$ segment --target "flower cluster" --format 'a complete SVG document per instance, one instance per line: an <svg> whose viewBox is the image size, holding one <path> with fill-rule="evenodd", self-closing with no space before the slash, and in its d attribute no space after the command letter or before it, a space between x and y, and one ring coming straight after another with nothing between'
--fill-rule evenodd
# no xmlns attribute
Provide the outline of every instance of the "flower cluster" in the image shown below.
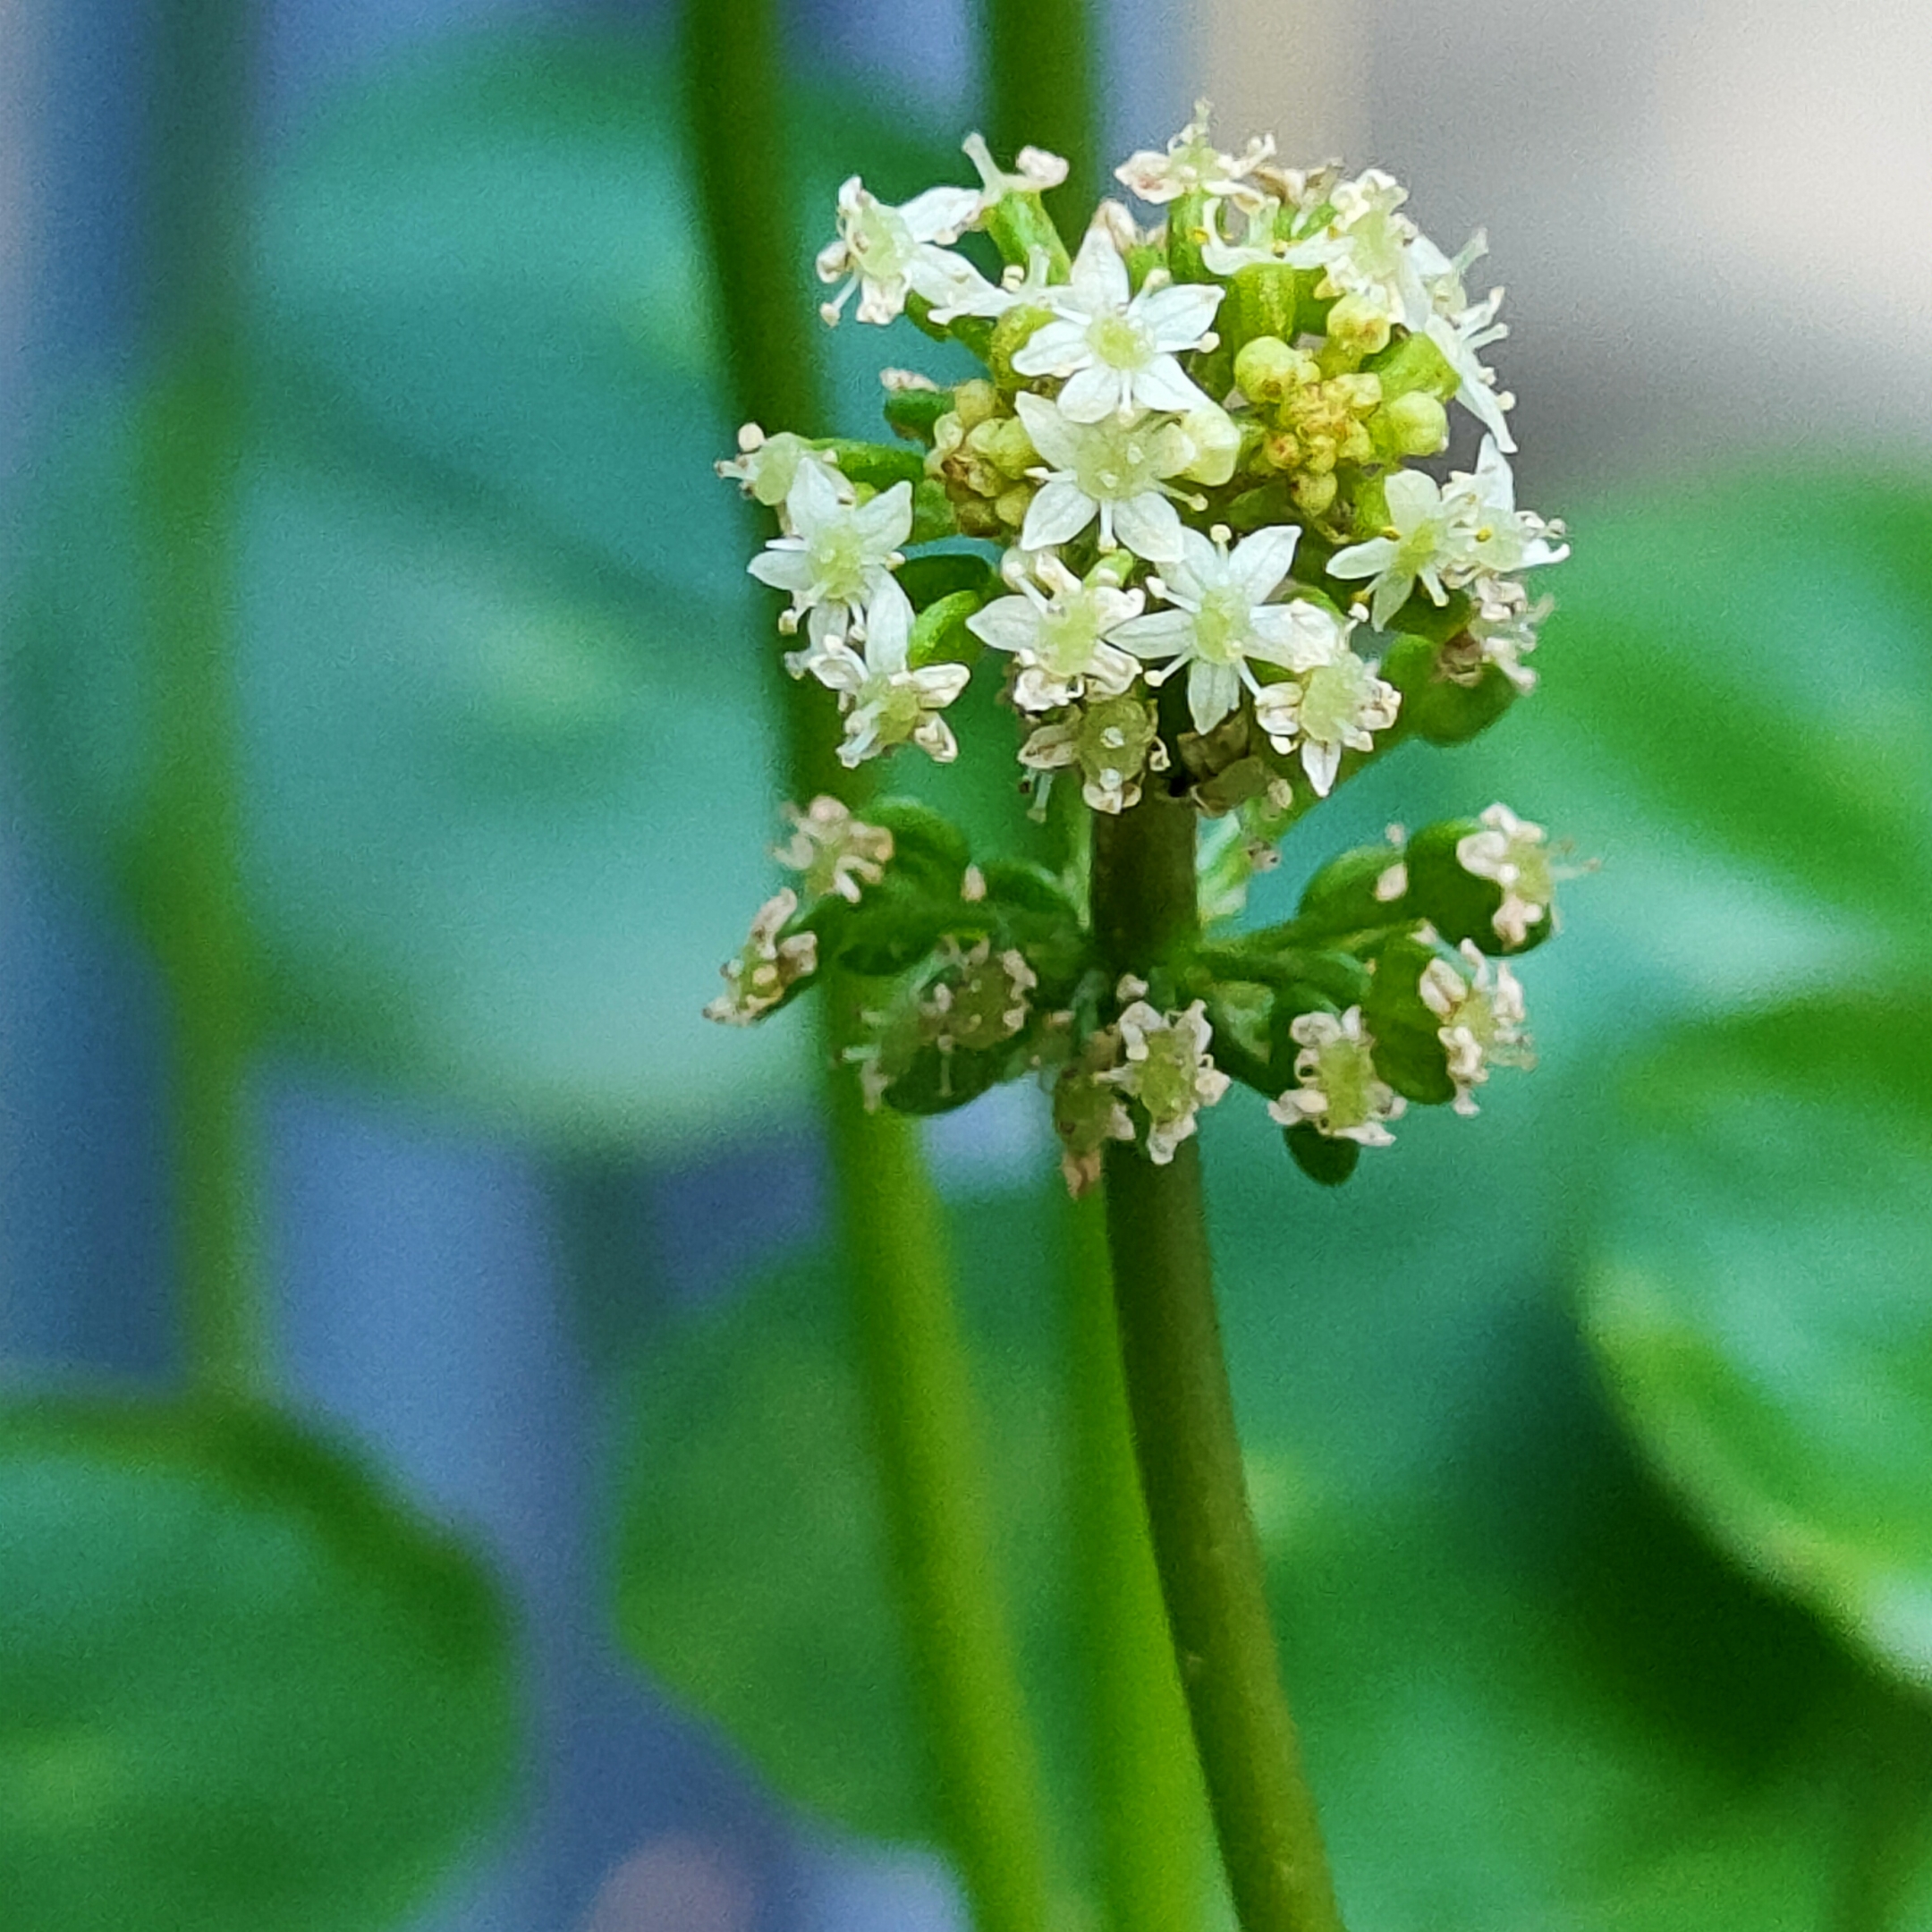
<svg viewBox="0 0 1932 1932"><path fill-rule="evenodd" d="M1464 280L1483 240L1450 257L1417 229L1391 176L1281 167L1267 139L1227 154L1212 144L1204 111L1165 148L1131 156L1115 177L1154 218L1105 200L1071 251L1041 201L1067 167L1036 148L1003 171L977 135L965 143L979 184L934 187L897 206L848 180L819 264L826 322L911 323L973 352L985 373L947 388L903 368L884 373L888 444L745 429L726 473L778 521L750 573L786 595L787 668L836 700L842 762L854 768L909 744L942 764L961 755L950 712L984 665L1018 723L1012 750L1039 818L1062 772L1092 814L1117 817L1153 795L1201 817L1202 907L1233 914L1290 827L1356 770L1404 737L1455 744L1488 725L1536 682L1525 661L1550 606L1525 580L1568 554L1562 526L1516 506L1508 396L1481 357L1502 336L1500 289L1472 300ZM1492 1065L1526 1063L1521 987L1495 955L1524 951L1551 929L1553 864L1541 832L1500 808L1324 869L1294 920L1108 973L1070 879L1013 860L976 863L937 816L899 801L857 819L826 799L799 814L788 858L805 886L767 904L712 1013L736 1021L770 1012L828 966L868 982L861 1077L874 1102L929 1111L1030 1071L1051 1082L1070 1184L1090 1182L1107 1141L1135 1140L1163 1163L1234 1080L1260 1089L1306 1168L1333 1180L1413 1101L1470 1110ZM1469 467L1424 467L1449 452L1462 412Z"/></svg>

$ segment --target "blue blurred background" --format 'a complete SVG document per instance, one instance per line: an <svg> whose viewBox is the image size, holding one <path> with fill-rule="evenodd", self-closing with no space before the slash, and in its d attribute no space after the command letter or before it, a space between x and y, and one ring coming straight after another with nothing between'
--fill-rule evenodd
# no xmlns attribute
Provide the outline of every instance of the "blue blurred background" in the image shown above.
<svg viewBox="0 0 1932 1932"><path fill-rule="evenodd" d="M841 1838L768 1797L724 1738L655 1693L608 1633L609 1522L629 1364L682 1316L822 1230L825 1184L795 1041L706 1040L691 1015L759 880L771 751L750 657L702 683L746 623L733 503L684 503L729 436L686 186L676 180L668 8L613 0L275 0L263 6L246 194L264 214L252 295L267 335L314 377L250 487L280 532L247 567L245 651L287 656L250 682L249 745L281 789L252 855L307 1045L275 1044L253 1074L267 1272L286 1399L373 1449L426 1510L475 1534L519 1603L532 1721L526 1803L418 1923L482 1932L824 1932L962 1925L938 1860ZM1524 500L1551 513L1686 471L1919 470L1932 428L1932 20L1905 4L1436 4L1098 0L1106 155L1162 141L1208 93L1228 132L1273 126L1291 159L1342 153L1410 181L1422 225L1449 247L1485 225L1515 333L1496 358L1518 403ZM0 1363L165 1380L175 1363L160 988L85 848L112 840L114 780L59 734L78 707L116 701L80 670L12 784L0 865ZM0 450L20 532L64 488L80 509L56 551L114 511L112 388L141 372L155 310L153 9L131 0L7 0L0 13ZM1553 1031L1606 996L1672 1013L1823 975L1861 944L1857 919L1826 899L1772 904L1744 862L1699 878L1689 913L1640 869L1563 943L1609 949L1632 907L1660 920L1662 964L1555 968ZM941 157L985 111L966 1L808 0L791 18L799 85ZM536 108L501 173L461 174L489 123L462 123L463 89L508 34L532 99L606 66L662 81L663 120L606 167L596 126L544 176ZM941 1182L960 1199L1004 1198L1047 1157L1026 1097L996 1097L933 1131ZM682 750L655 774L610 775L640 739L648 703L734 769ZM677 676L641 695L634 676L640 612L700 646ZM877 349L847 328L835 345L848 415ZM73 639L113 625L113 582L64 604ZM379 988L345 1019L315 990L330 974ZM580 299L603 331L558 349L553 319ZM505 476L530 489L526 538L492 491ZM1385 787L1354 811L1364 832L1410 804ZM381 660L397 626L430 640L399 671ZM97 788L48 813L47 770ZM501 824L452 816L480 794L509 800ZM621 307L641 375L612 372ZM1557 1093L1600 1077L1555 1051ZM340 659L304 660L320 613ZM613 826L662 843L631 866ZM508 932L486 933L498 892L518 902ZM819 112L827 196L841 157ZM1560 820L1557 794L1518 801Z"/></svg>

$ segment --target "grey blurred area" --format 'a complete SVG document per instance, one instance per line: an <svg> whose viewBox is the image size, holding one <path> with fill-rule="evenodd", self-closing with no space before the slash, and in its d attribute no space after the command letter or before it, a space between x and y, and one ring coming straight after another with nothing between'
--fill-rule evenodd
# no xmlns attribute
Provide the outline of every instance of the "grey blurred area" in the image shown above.
<svg viewBox="0 0 1932 1932"><path fill-rule="evenodd" d="M1486 227L1494 254L1470 274L1471 288L1505 284L1513 339L1495 354L1505 385L1516 390L1526 468L1542 495L1666 466L1682 470L1727 450L1903 452L1932 428L1932 11L1907 0L1861 0L1825 9L1792 0L1459 0L1457 4L1219 0L1199 10L1200 82L1228 125L1277 128L1288 157L1382 165L1412 186L1412 208L1427 231L1450 250Z"/></svg>

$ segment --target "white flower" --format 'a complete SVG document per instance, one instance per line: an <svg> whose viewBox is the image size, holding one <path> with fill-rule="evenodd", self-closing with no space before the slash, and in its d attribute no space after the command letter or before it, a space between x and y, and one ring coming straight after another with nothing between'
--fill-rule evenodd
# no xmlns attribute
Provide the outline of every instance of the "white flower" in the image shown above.
<svg viewBox="0 0 1932 1932"><path fill-rule="evenodd" d="M1505 292L1496 287L1484 301L1450 313L1431 313L1424 331L1461 379L1455 397L1480 420L1505 453L1516 448L1504 412L1513 405L1513 396L1496 389L1494 375L1481 360L1479 351L1508 335L1508 326L1495 320Z"/></svg>
<svg viewBox="0 0 1932 1932"><path fill-rule="evenodd" d="M1200 348L1224 292L1212 284L1154 284L1132 293L1127 267L1106 224L1091 224L1072 266L1070 284L1046 290L1046 300L1055 318L1038 328L1013 357L1013 369L1022 375L1066 377L1057 400L1062 414L1073 422L1093 423L1112 412L1126 422L1143 408L1185 413L1211 401L1182 369L1176 355Z"/></svg>
<svg viewBox="0 0 1932 1932"><path fill-rule="evenodd" d="M1478 649L1468 674L1459 673L1445 652L1444 670L1453 682L1474 684L1484 664L1494 664L1519 691L1526 693L1535 688L1537 674L1521 662L1522 657L1535 648L1538 627L1555 606L1555 599L1546 596L1532 605L1522 584L1492 578L1479 578L1470 586L1477 606L1466 630Z"/></svg>
<svg viewBox="0 0 1932 1932"><path fill-rule="evenodd" d="M1147 1150L1156 1165L1171 1162L1180 1143L1196 1133L1199 1108L1218 1103L1231 1085L1229 1076L1216 1069L1208 1051L1213 1035L1200 999L1183 1011L1164 1017L1144 1000L1137 1000L1122 1013L1117 1023L1125 1055L1124 1063L1105 1077L1138 1102L1148 1118Z"/></svg>
<svg viewBox="0 0 1932 1932"><path fill-rule="evenodd" d="M1385 534L1339 549L1328 563L1328 574L1343 580L1371 579L1371 618L1377 629L1384 629L1407 601L1419 580L1438 606L1447 601L1444 573L1470 560L1470 532L1461 521L1468 504L1446 496L1436 481L1419 470L1403 469L1390 473L1384 483L1390 523Z"/></svg>
<svg viewBox="0 0 1932 1932"><path fill-rule="evenodd" d="M1045 247L1037 245L1030 249L1028 265L1023 272L1017 265L1007 265L999 284L995 284L971 269L943 303L933 307L930 319L943 326L963 315L996 319L1017 306L1046 307L1050 289L1055 287L1052 258Z"/></svg>
<svg viewBox="0 0 1932 1932"><path fill-rule="evenodd" d="M957 758L957 741L941 712L960 696L970 678L967 665L948 662L911 669L907 658L911 612L902 592L876 599L869 613L863 657L838 636L815 640L812 648L788 660L796 675L808 672L838 695L846 723L838 758L849 768L905 742L912 742L939 763Z"/></svg>
<svg viewBox="0 0 1932 1932"><path fill-rule="evenodd" d="M1393 320L1419 333L1434 313L1430 285L1433 279L1453 272L1454 265L1397 209L1407 199L1406 191L1386 173L1373 169L1334 189L1334 216L1324 230L1291 248L1283 258L1297 267L1323 267L1327 284L1339 292L1359 294L1375 302Z"/></svg>
<svg viewBox="0 0 1932 1932"><path fill-rule="evenodd" d="M1033 146L1020 148L1013 172L999 169L983 136L974 131L961 145L981 178L978 214L982 216L1009 194L1038 193L1063 183L1070 168L1067 159Z"/></svg>
<svg viewBox="0 0 1932 1932"><path fill-rule="evenodd" d="M1469 528L1465 554L1468 570L1497 576L1559 562L1569 555L1569 546L1562 541L1563 527L1515 507L1513 474L1494 436L1484 437L1475 472L1455 472L1443 496L1445 507Z"/></svg>
<svg viewBox="0 0 1932 1932"><path fill-rule="evenodd" d="M1287 755L1299 742L1303 767L1317 795L1326 797L1335 784L1343 750L1372 750L1374 732L1389 729L1396 721L1402 695L1348 647L1346 628L1337 626L1333 650L1295 679L1270 683L1255 697L1255 717L1277 751Z"/></svg>
<svg viewBox="0 0 1932 1932"><path fill-rule="evenodd" d="M810 612L814 643L865 620L878 601L904 603L903 595L891 573L902 559L898 549L909 537L912 521L911 486L902 480L861 505L844 501L827 465L800 462L784 504L792 533L770 541L747 568L757 580L789 593L793 600L785 628L795 628L798 616Z"/></svg>
<svg viewBox="0 0 1932 1932"><path fill-rule="evenodd" d="M1140 672L1137 659L1106 641L1110 633L1140 612L1145 598L1140 589L1124 590L1103 580L1089 588L1049 551L1034 560L1030 578L1022 553L1008 552L1004 575L1019 594L995 600L967 619L967 628L992 648L1012 654L1019 669L1013 697L1021 710L1038 712L1056 708L1089 694L1111 698L1126 692Z"/></svg>
<svg viewBox="0 0 1932 1932"><path fill-rule="evenodd" d="M1116 640L1141 658L1174 660L1166 671L1148 674L1155 684L1186 665L1190 711L1197 731L1207 733L1237 708L1243 682L1258 691L1250 658L1299 670L1318 663L1332 649L1338 626L1332 614L1305 599L1277 604L1267 601L1288 573L1301 532L1295 525L1279 525L1257 530L1229 553L1224 529L1217 527L1215 541L1189 528L1181 530L1182 556L1165 577L1152 580L1152 589L1173 607L1138 617L1120 627Z"/></svg>
<svg viewBox="0 0 1932 1932"><path fill-rule="evenodd" d="M1354 1140L1364 1146L1385 1146L1394 1140L1385 1123L1401 1117L1406 1104L1375 1072L1371 1039L1363 1030L1360 1007L1350 1007L1339 1019L1327 1013L1300 1014L1290 1026L1291 1036L1301 1048L1293 1067L1299 1085L1268 1104L1268 1114L1283 1126L1310 1124L1325 1137Z"/></svg>
<svg viewBox="0 0 1932 1932"><path fill-rule="evenodd" d="M1525 945L1530 928L1548 918L1555 926L1554 886L1561 873L1553 862L1544 827L1521 819L1498 801L1479 815L1480 831L1464 836L1457 843L1456 858L1462 869L1473 876L1493 881L1502 888L1503 900L1492 918L1498 938L1513 947Z"/></svg>
<svg viewBox="0 0 1932 1932"><path fill-rule="evenodd" d="M784 504L801 466L813 463L824 470L840 502L852 503L855 494L852 485L838 469L835 458L827 452L816 449L802 437L787 430L769 436L755 423L743 424L737 435L738 457L717 462L714 467L720 477L738 480L746 496L779 513L782 530L790 535L792 528Z"/></svg>
<svg viewBox="0 0 1932 1932"><path fill-rule="evenodd" d="M1114 816L1140 802L1144 772L1168 769L1168 756L1159 735L1154 706L1140 697L1122 696L1076 705L1063 718L1036 727L1018 753L1021 763L1030 769L1048 772L1072 767L1081 773L1083 799L1092 809Z"/></svg>
<svg viewBox="0 0 1932 1932"><path fill-rule="evenodd" d="M780 863L801 873L805 895L813 899L833 894L857 904L864 886L880 884L894 848L890 830L860 822L841 801L826 793L814 798L803 811L787 803L783 809L795 829L791 841L773 852Z"/></svg>
<svg viewBox="0 0 1932 1932"><path fill-rule="evenodd" d="M747 1025L780 1004L791 985L816 970L818 938L809 931L780 940L778 934L799 910L798 894L787 887L766 902L755 918L742 951L721 969L727 990L703 1009L706 1018L725 1024Z"/></svg>
<svg viewBox="0 0 1932 1932"><path fill-rule="evenodd" d="M1419 989L1422 1001L1441 1022L1436 1034L1445 1051L1447 1072L1457 1086L1453 1109L1462 1115L1479 1112L1471 1089L1487 1080L1491 1065L1532 1069L1536 1061L1525 1027L1526 1010L1521 986L1507 965L1491 962L1471 941L1464 940L1459 950L1469 969L1467 976L1442 959L1433 960L1421 974Z"/></svg>
<svg viewBox="0 0 1932 1932"><path fill-rule="evenodd" d="M1091 425L1070 421L1053 402L1023 391L1014 398L1019 416L1043 464L1030 472L1043 483L1028 509L1019 544L1030 552L1052 548L1076 537L1098 517L1103 548L1123 546L1152 563L1176 563L1182 554L1181 524L1165 482L1196 459L1193 443L1174 423L1122 422L1113 417Z"/></svg>
<svg viewBox="0 0 1932 1932"><path fill-rule="evenodd" d="M1194 119L1168 142L1165 152L1139 150L1114 170L1115 177L1141 200L1158 205L1197 192L1213 200L1232 199L1244 204L1258 205L1266 198L1250 179L1255 169L1273 157L1275 143L1270 135L1252 139L1238 157L1217 151L1208 140L1208 105L1202 100L1196 104Z"/></svg>
<svg viewBox="0 0 1932 1932"><path fill-rule="evenodd" d="M980 216L981 191L945 186L932 188L897 208L879 201L855 175L841 185L837 204L838 236L817 257L817 272L822 283L841 284L836 294L820 307L825 321L835 324L855 287L860 292L857 317L862 322L884 325L903 311L909 294L915 293L937 306L963 286L981 279L969 263L940 244L952 242Z"/></svg>

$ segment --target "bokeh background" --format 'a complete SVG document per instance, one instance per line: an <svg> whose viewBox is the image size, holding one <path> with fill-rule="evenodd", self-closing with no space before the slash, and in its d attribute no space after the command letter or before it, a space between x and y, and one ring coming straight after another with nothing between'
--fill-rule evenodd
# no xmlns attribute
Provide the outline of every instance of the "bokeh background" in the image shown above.
<svg viewBox="0 0 1932 1932"><path fill-rule="evenodd" d="M5 822L0 849L0 1365L15 1385L174 1385L182 1358L176 987L196 861L172 842L208 802L171 767L168 623L144 600L142 448L165 379L172 329L227 304L249 380L226 629L250 1002L247 1075L250 1208L282 1397L485 1555L513 1605L522 1771L460 1863L413 1886L423 1931L837 1932L963 1926L918 1783L851 1416L802 1036L709 1037L695 1013L767 877L775 757L737 502L708 472L733 428L682 138L669 6L464 0L283 0L216 9L256 57L183 69L163 9L128 0L7 0L0 13L0 456L4 467ZM1275 128L1289 157L1388 166L1445 245L1487 227L1514 334L1494 358L1516 395L1522 500L1573 525L1538 697L1467 753L1394 758L1315 823L1257 900L1267 913L1339 842L1505 798L1604 861L1526 974L1546 1065L1467 1123L1417 1121L1356 1185L1318 1199L1251 1119L1212 1123L1218 1237L1256 1493L1345 1889L1360 1928L1932 1928L1921 1840L1932 1652L1932 1038L1922 974L1932 858L1932 15L1905 4L1436 4L1092 0L1106 155L1162 141L1206 93L1227 130ZM962 1233L1030 1668L1056 1737L1072 1665L1053 1573L1072 1512L1055 1494L1051 1283L1036 1253L1050 1154L1032 1097L1004 1093L935 1125L930 1148ZM989 112L971 6L801 0L789 15L802 202L823 212L850 165L902 198ZM249 224L233 287L184 280L201 169ZM870 369L927 346L846 327L829 343L843 428L867 428ZM1051 1779L1077 1820L1078 1750L1052 1746ZM0 1761L0 1860L26 1785Z"/></svg>

